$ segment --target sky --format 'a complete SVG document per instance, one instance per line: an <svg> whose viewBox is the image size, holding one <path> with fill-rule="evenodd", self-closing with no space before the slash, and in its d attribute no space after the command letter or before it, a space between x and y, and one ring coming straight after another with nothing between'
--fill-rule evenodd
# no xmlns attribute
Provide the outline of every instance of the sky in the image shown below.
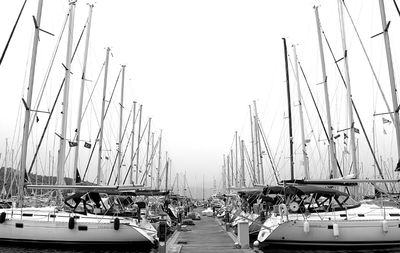
<svg viewBox="0 0 400 253"><path fill-rule="evenodd" d="M220 188L223 158L234 146L233 138L236 130L250 150L249 105L256 101L260 118L272 149L282 178L289 177L286 87L282 38L287 38L290 60L294 64L291 44L296 44L299 57L324 118L326 114L323 93L321 71L314 10L313 6L319 6L321 24L338 60L342 54L337 6L336 1L319 0L249 1L228 0L180 1L149 1L99 0L95 2L78 0L76 4L74 39L75 44L87 19L88 3L94 4L87 71L87 78L84 103L87 103L92 87L96 88L82 124L82 139L94 144L100 115L103 75L100 71L105 58L105 48L110 47L111 51L107 96L110 95L121 65L126 65L124 104L124 123L127 119L134 100L143 105L143 123L150 117L156 138L162 128L163 133L162 148L172 160L173 176L179 171L181 183L185 171L190 186L198 193L204 176L207 190L212 187L214 178ZM21 98L25 97L29 73L29 62L34 30L32 15L36 15L37 1L28 1L0 69L0 148L2 165L4 160L6 138L13 149L17 150L20 145L23 119ZM386 111L361 46L346 13L346 31L353 99L358 106L368 134L372 139L372 121L376 119L379 136L376 147L388 171L392 171L389 159L397 160L393 124L383 126L381 117L373 117L373 113ZM379 1L352 1L347 4L388 100L391 101L382 35L373 39L369 38L382 30L378 2ZM41 28L56 35L52 36L41 32L36 70L33 102L37 99L68 9L68 1L64 0L44 1ZM307 111L306 134L311 141L308 148L314 177L326 177L328 169L327 150L320 123L303 78L301 86L305 106ZM324 42L334 132L346 128L347 122L345 91L327 46ZM65 60L67 34L64 33L39 110L49 110L64 74L62 64ZM72 65L68 136L73 136L76 123L77 104L83 60L83 43ZM49 173L49 156L55 156L59 145L53 132L60 132L60 105L58 104L37 166L40 173ZM112 157L115 153L118 134L120 89L119 83L105 124L106 148ZM0 14L0 50L4 48L23 1L3 2ZM290 69L294 131L296 174L302 177L298 105L293 70ZM392 1L386 1L387 19L391 21L390 33L396 73L398 37L396 33L400 20ZM364 138L358 134L359 159L366 176L371 176L373 161ZM39 122L35 122L29 149L31 158L47 117L39 114ZM342 135L338 142L339 161L345 168L350 163ZM79 164L83 171L89 155L88 150L82 150ZM97 158L90 166L89 179L94 181ZM272 183L269 162L265 159L267 181ZM66 164L68 169L72 166L72 154ZM110 166L103 163L105 171ZM66 175L71 175L71 170L67 169ZM361 128L357 120L356 127Z"/></svg>

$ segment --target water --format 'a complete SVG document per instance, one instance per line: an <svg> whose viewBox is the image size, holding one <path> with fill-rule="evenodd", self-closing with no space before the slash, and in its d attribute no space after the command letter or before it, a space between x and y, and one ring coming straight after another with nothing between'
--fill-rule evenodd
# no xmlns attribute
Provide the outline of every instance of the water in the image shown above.
<svg viewBox="0 0 400 253"><path fill-rule="evenodd" d="M159 251L156 249L130 249L132 250L126 249L120 250L106 249L102 250L102 249L69 249L41 248L31 248L25 247L7 246L3 246L5 247L0 247L0 252L3 253L122 253L129 253L156 253Z"/></svg>
<svg viewBox="0 0 400 253"><path fill-rule="evenodd" d="M341 249L336 250L332 249L333 250L323 250L325 249L318 250L320 249L306 250L286 249L265 249L263 252L285 253L379 253L400 252L400 247L395 247L397 248L385 249L366 249L368 248L360 249L353 249L339 250Z"/></svg>

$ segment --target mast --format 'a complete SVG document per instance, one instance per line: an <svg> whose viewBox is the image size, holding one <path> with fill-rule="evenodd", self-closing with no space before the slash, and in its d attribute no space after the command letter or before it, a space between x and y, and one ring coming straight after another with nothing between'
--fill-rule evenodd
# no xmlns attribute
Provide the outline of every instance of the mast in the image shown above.
<svg viewBox="0 0 400 253"><path fill-rule="evenodd" d="M235 131L235 176L236 178L235 183L235 187L238 187L239 178L238 175L239 174L238 171L238 138L237 131Z"/></svg>
<svg viewBox="0 0 400 253"><path fill-rule="evenodd" d="M253 117L251 107L251 105L249 105L250 116L251 132L251 142L252 160L252 170L254 183L259 183L256 177L255 155L254 146L254 132Z"/></svg>
<svg viewBox="0 0 400 253"><path fill-rule="evenodd" d="M230 168L229 164L231 163L229 161L230 159L228 154L226 158L227 172L227 183L228 183L227 185L228 193L230 193L230 189L231 185L230 180ZM225 162L225 154L224 156L224 164Z"/></svg>
<svg viewBox="0 0 400 253"><path fill-rule="evenodd" d="M83 105L84 87L86 79L86 69L88 53L89 43L91 24L93 5L89 4L89 12L87 24L87 29L84 55L81 81L80 94L78 110L77 118L76 137L76 141L77 145L75 150L74 165L73 180L73 184L77 183L76 182L77 174L79 170L78 168L79 152L80 135L81 127L82 107Z"/></svg>
<svg viewBox="0 0 400 253"><path fill-rule="evenodd" d="M152 132L151 135L152 144L151 145L152 149L151 147L152 152L151 150L151 155L150 160L151 158L150 164L151 168L150 179L150 186L152 190L153 186L153 176L154 164L153 159L154 161L154 155L152 154L155 154L154 136L154 132Z"/></svg>
<svg viewBox="0 0 400 253"><path fill-rule="evenodd" d="M205 193L204 189L205 191L204 186L204 173L203 175L203 179L202 188L202 192L203 202L205 198L205 194L203 193Z"/></svg>
<svg viewBox="0 0 400 253"><path fill-rule="evenodd" d="M305 180L310 178L309 171L309 161L307 153L305 138L304 120L303 118L302 97L301 93L299 77L298 66L298 61L297 56L296 47L297 46L293 45L294 60L295 64L294 65L295 75L297 86L298 103L300 119L301 134L302 146L303 161L304 171L304 176Z"/></svg>
<svg viewBox="0 0 400 253"><path fill-rule="evenodd" d="M136 159L136 175L135 184L138 184L139 168L139 160L140 142L141 130L142 112L142 105L140 105L139 110L139 117L138 134L138 139Z"/></svg>
<svg viewBox="0 0 400 253"><path fill-rule="evenodd" d="M22 207L22 203L24 194L24 180L26 172L27 149L28 143L30 116L30 111L32 100L33 87L36 63L39 35L41 20L43 0L38 0L38 6L36 18L36 23L32 53L28 88L25 112L25 118L23 128L23 135L21 155L21 161L20 166L18 193L19 191L19 206Z"/></svg>
<svg viewBox="0 0 400 253"><path fill-rule="evenodd" d="M244 148L244 140L241 140L241 146L240 150L241 154L241 182L240 180L241 184L241 187L245 187L246 184L245 179L245 165Z"/></svg>
<svg viewBox="0 0 400 253"><path fill-rule="evenodd" d="M344 56L343 61L344 59L344 71L347 90L347 97L348 115L350 135L350 145L353 168L353 171L357 179L359 174L357 158L356 151L355 137L354 124L355 124L353 116L352 97L349 70L347 52L346 38L345 31L343 11L343 5L342 0L338 0L339 17L342 42L342 47Z"/></svg>
<svg viewBox="0 0 400 253"><path fill-rule="evenodd" d="M71 63L72 46L73 38L74 17L75 5L75 1L70 1L69 4L70 5L69 12L69 31L68 36L67 51L65 71L65 78L63 99L62 108L62 120L60 144L57 167L57 184L61 185L64 184L65 155L66 142L66 138L68 118L69 90L70 83Z"/></svg>
<svg viewBox="0 0 400 253"><path fill-rule="evenodd" d="M122 65L122 75L121 92L120 113L120 117L119 132L118 151L118 164L117 177L118 181L117 182L119 186L121 182L121 175L122 159L121 161L122 155L122 135L123 129L122 131L123 119L123 102L124 96L125 76L125 69L126 65Z"/></svg>
<svg viewBox="0 0 400 253"><path fill-rule="evenodd" d="M100 129L99 148L98 164L97 177L97 184L100 185L101 183L102 172L101 168L102 150L102 146L104 122L104 116L106 97L107 80L108 72L109 57L110 51L110 50L109 46L106 50L106 60L105 65L104 82L103 91L102 104L102 108L100 118L101 116Z"/></svg>
<svg viewBox="0 0 400 253"><path fill-rule="evenodd" d="M284 46L285 64L286 75L287 91L288 106L289 126L289 130L290 150L290 164L291 180L294 180L294 169L293 150L293 143L292 124L291 106L290 89L289 75L288 64L288 60L286 40L287 39L283 38L282 37Z"/></svg>
<svg viewBox="0 0 400 253"><path fill-rule="evenodd" d="M157 174L157 178L156 189L158 190L160 187L160 181L161 183L160 175L161 165L162 155L161 151L162 151L161 147L162 135L162 130L160 130L159 142L158 159Z"/></svg>
<svg viewBox="0 0 400 253"><path fill-rule="evenodd" d="M379 0L380 12L384 38L385 46L389 75L391 90L392 98L392 102L394 113L394 124L396 133L396 137L398 157L398 163L396 167L396 171L400 170L399 169L400 161L400 132L399 111L399 107L397 99L396 87L392 59L390 43L388 31L389 24L386 21L386 17L384 3L382 0Z"/></svg>
<svg viewBox="0 0 400 253"><path fill-rule="evenodd" d="M331 119L330 104L327 83L327 78L325 66L324 52L323 49L321 33L321 27L319 18L318 7L316 6L314 7L315 11L315 14L317 27L319 47L320 52L321 66L323 80L325 99L326 110L327 116L327 124L329 148L331 168L333 178L337 178L338 176L338 171L336 163L335 152L335 144L333 140L332 127Z"/></svg>
<svg viewBox="0 0 400 253"><path fill-rule="evenodd" d="M255 115L254 120L255 132L254 132L256 140L256 144L257 166L257 170L259 181L259 183L264 184L264 175L262 159L261 146L260 138L259 119L257 110L256 101L255 100L253 101L254 107L254 111Z"/></svg>
<svg viewBox="0 0 400 253"><path fill-rule="evenodd" d="M152 120L151 116L148 120L149 122L148 128L147 141L146 156L145 169L144 174L146 175L144 181L144 185L148 184L147 183L147 171L149 164L149 154L150 142L151 126L151 118Z"/></svg>
<svg viewBox="0 0 400 253"><path fill-rule="evenodd" d="M1 196L2 195L5 199L7 195L6 188L6 181L7 171L7 167L8 163L7 165L8 149L8 138L6 138L6 147L5 151L4 166L4 172L3 183L3 187L1 192ZM3 193L5 193L4 196L3 195ZM1 153L0 155L1 157Z"/></svg>
<svg viewBox="0 0 400 253"><path fill-rule="evenodd" d="M135 131L136 113L136 101L133 101L133 115L132 132L132 136L131 153L131 161L130 168L131 166L130 175L130 180L129 184L133 184L133 179L134 161L134 156L135 152L134 147L135 133L134 129Z"/></svg>
<svg viewBox="0 0 400 253"><path fill-rule="evenodd" d="M166 151L166 173L165 188L166 192L168 189L168 181L169 165L169 161L168 154Z"/></svg>

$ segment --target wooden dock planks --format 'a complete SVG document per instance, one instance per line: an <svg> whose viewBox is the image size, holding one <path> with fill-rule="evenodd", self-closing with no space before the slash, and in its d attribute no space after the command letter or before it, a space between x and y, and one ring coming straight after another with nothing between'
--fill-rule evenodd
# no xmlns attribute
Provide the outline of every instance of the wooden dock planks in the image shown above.
<svg viewBox="0 0 400 253"><path fill-rule="evenodd" d="M235 248L235 242L227 232L220 226L215 218L211 217L202 216L200 221L195 221L196 225L192 226L188 226L179 231L175 238L170 243L166 248L170 249L168 252L177 252L171 249L180 249L178 252L184 253L188 252L193 253L220 252L224 253L225 252L253 252L249 249L241 249ZM184 231L187 229L189 231Z"/></svg>

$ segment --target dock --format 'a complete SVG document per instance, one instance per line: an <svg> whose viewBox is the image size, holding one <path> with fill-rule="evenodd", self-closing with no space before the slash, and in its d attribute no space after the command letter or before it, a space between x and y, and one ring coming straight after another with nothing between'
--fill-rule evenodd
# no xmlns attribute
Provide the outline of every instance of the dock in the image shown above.
<svg viewBox="0 0 400 253"><path fill-rule="evenodd" d="M193 253L222 252L220 253L229 252L246 253L255 252L250 249L243 249L236 247L238 245L236 237L231 233L233 232L226 231L224 227L217 218L211 217L201 216L201 220L194 221L195 225L182 227L181 231L176 231L167 243L167 253L186 253L188 252Z"/></svg>

